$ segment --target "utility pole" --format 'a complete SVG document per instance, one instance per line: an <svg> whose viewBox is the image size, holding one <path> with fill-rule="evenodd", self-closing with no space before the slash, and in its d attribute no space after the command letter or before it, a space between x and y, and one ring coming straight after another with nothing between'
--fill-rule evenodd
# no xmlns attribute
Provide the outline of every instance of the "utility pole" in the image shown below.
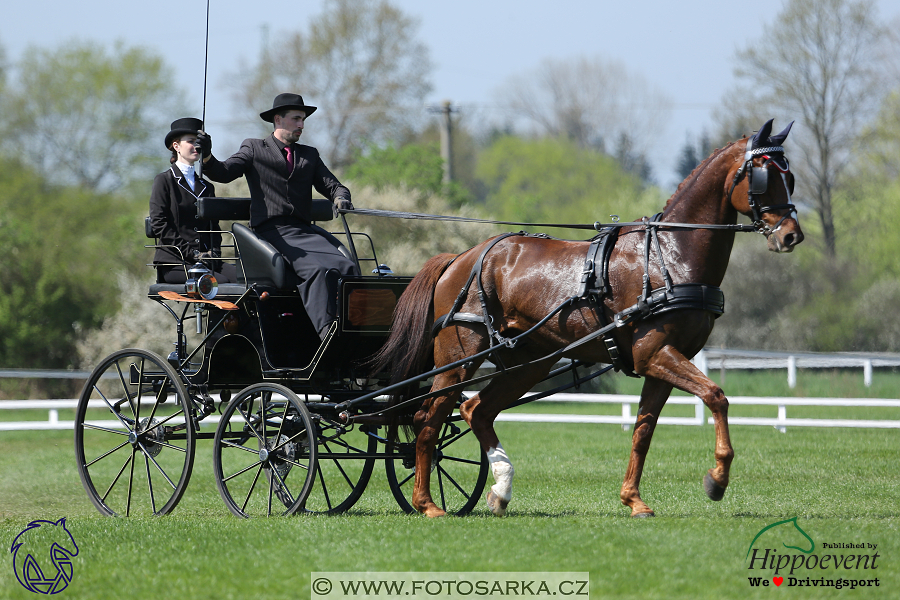
<svg viewBox="0 0 900 600"><path fill-rule="evenodd" d="M445 100L440 107L435 106L429 107L429 112L441 114L440 137L440 149L443 162L443 184L449 184L453 178L452 167L452 128L451 113L455 112L451 105L451 101Z"/></svg>

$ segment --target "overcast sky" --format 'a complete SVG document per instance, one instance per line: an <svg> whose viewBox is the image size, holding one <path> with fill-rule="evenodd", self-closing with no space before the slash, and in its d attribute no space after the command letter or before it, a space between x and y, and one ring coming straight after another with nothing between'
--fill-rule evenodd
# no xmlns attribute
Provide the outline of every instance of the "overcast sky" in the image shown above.
<svg viewBox="0 0 900 600"><path fill-rule="evenodd" d="M764 24L773 22L782 6L782 0L755 0L751 2L695 0L632 0L557 0L549 3L530 0L457 0L449 3L426 0L391 0L406 13L420 19L420 39L429 47L434 69L432 81L434 89L427 103L437 104L446 99L477 116L495 108L495 91L507 77L534 69L544 58L594 57L619 60L675 101L667 130L659 132L665 141L651 157L658 182L672 188L677 154L687 139L712 128L711 111L732 83L735 51L761 39ZM179 84L187 90L190 112L201 115L206 0L170 1L50 0L38 3L5 1L0 24L0 43L13 63L29 45L53 46L72 37L110 42L117 39L156 50L176 69ZM270 45L283 33L307 29L309 21L322 10L323 0L210 0L209 81L206 111L209 130L215 135L217 149L236 148L245 133L227 122L233 114L224 81L242 59L251 64L259 54L266 29ZM900 0L877 0L882 21L894 20L900 15Z"/></svg>

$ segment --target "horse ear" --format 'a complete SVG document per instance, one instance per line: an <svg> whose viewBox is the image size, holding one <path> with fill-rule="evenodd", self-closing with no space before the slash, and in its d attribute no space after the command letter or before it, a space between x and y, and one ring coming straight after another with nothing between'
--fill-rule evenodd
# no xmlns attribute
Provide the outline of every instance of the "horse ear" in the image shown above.
<svg viewBox="0 0 900 600"><path fill-rule="evenodd" d="M770 119L765 123L753 137L753 147L757 148L765 144L768 139L771 132L772 126L774 119Z"/></svg>
<svg viewBox="0 0 900 600"><path fill-rule="evenodd" d="M770 137L770 140L773 145L782 145L789 133L795 121L791 121L783 131L775 135Z"/></svg>

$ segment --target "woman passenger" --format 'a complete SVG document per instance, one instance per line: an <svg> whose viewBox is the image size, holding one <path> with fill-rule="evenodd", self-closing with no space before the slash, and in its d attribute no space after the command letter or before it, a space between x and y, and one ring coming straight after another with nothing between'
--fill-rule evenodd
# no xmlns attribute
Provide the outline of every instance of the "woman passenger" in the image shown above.
<svg viewBox="0 0 900 600"><path fill-rule="evenodd" d="M160 242L153 259L158 271L157 281L163 283L185 283L186 271L198 262L202 261L213 270L218 282L236 282L236 273L234 265L218 260L221 256L221 234L207 232L220 230L218 221L200 220L197 214L196 202L199 197L215 197L214 185L197 176L194 170L195 162L201 157L195 146L197 132L202 128L202 122L195 118L182 118L172 122L170 131L165 138L165 147L172 152L170 168L156 176L153 183L150 201L151 229Z"/></svg>

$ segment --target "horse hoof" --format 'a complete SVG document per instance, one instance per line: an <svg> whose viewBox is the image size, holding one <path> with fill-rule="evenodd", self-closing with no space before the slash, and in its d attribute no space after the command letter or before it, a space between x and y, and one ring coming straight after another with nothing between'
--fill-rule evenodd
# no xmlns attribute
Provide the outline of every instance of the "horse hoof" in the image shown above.
<svg viewBox="0 0 900 600"><path fill-rule="evenodd" d="M655 513L652 511L648 512L643 512L635 514L632 515L632 518L642 519L643 518L655 517Z"/></svg>
<svg viewBox="0 0 900 600"><path fill-rule="evenodd" d="M709 498L714 501L720 501L724 496L726 489L716 482L708 472L703 479L705 491Z"/></svg>
<svg viewBox="0 0 900 600"><path fill-rule="evenodd" d="M506 508L509 501L502 499L489 489L485 499L488 507L494 516L502 517L506 515Z"/></svg>

